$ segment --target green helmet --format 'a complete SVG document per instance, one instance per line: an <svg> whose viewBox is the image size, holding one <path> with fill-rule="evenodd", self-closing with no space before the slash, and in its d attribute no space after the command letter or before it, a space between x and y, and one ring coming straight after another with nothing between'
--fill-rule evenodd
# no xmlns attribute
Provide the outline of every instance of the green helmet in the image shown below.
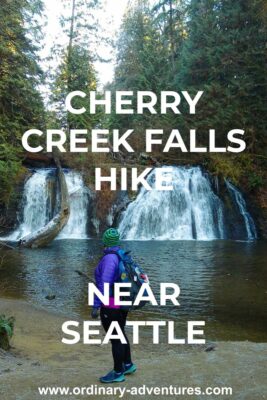
<svg viewBox="0 0 267 400"><path fill-rule="evenodd" d="M110 247L115 246L119 244L120 236L120 235L117 229L113 228L108 228L104 233L102 239L103 242L106 247Z"/></svg>

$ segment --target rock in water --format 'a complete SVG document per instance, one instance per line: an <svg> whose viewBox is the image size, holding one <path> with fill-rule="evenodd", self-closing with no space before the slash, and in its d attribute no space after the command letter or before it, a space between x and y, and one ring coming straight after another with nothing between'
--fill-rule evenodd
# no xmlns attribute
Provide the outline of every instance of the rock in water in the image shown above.
<svg viewBox="0 0 267 400"><path fill-rule="evenodd" d="M57 297L55 295L51 294L47 295L44 297L48 300L53 300Z"/></svg>

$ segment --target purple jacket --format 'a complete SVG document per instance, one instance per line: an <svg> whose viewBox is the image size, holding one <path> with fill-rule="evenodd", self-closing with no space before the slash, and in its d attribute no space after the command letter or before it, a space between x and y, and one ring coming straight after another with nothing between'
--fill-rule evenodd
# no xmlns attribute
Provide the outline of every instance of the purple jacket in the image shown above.
<svg viewBox="0 0 267 400"><path fill-rule="evenodd" d="M109 283L111 288L114 283L119 281L119 257L115 254L107 254L111 251L117 251L121 249L118 245L113 247L109 247L104 250L104 256L103 256L95 270L95 282L98 289L104 294L104 283ZM96 295L94 298L94 307L99 308L102 304ZM120 308L114 305L114 300L112 296L110 296L110 301L109 308Z"/></svg>

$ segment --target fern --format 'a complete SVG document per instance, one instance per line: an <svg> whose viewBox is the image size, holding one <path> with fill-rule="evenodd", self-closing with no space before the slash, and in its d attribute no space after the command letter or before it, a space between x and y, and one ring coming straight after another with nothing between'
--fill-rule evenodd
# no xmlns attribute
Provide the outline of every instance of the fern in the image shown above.
<svg viewBox="0 0 267 400"><path fill-rule="evenodd" d="M10 338L13 336L14 332L14 327L15 319L14 317L10 317L8 318L4 315L0 315L0 335L6 335Z"/></svg>

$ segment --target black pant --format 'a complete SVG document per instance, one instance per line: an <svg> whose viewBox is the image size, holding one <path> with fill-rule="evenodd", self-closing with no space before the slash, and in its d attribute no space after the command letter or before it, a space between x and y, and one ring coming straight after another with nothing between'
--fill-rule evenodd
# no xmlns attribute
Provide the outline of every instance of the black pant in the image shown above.
<svg viewBox="0 0 267 400"><path fill-rule="evenodd" d="M113 358L114 362L114 370L119 373L123 371L123 363L127 364L131 363L131 353L129 341L125 333L125 327L128 311L120 309L116 309L101 307L100 314L101 321L104 329L106 333L110 326L112 321L117 321L124 335L127 342L126 344L121 343L120 339L111 339L112 351Z"/></svg>

